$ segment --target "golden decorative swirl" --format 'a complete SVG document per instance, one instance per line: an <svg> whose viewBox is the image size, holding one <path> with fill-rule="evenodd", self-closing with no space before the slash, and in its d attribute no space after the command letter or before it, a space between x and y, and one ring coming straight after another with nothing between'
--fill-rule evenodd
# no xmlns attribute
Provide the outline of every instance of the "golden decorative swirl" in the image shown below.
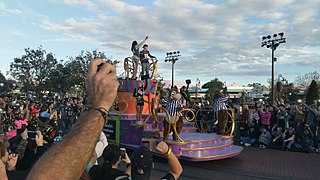
<svg viewBox="0 0 320 180"><path fill-rule="evenodd" d="M132 76L135 63L134 60L133 62L131 57L126 57L128 58L125 58L124 62L124 66L125 74L126 78L131 78L131 76Z"/></svg>
<svg viewBox="0 0 320 180"><path fill-rule="evenodd" d="M120 104L118 103L123 103L125 104L125 108L122 110L117 110L116 111L115 106L113 106L111 107L112 111L116 112L117 113L123 113L127 111L129 106L128 104L132 99L133 98L132 94L123 94L121 97L121 98L117 95L115 99L115 103Z"/></svg>
<svg viewBox="0 0 320 180"><path fill-rule="evenodd" d="M193 110L188 108L184 109L183 109L178 112L183 115L184 115L184 119L185 119L189 122L193 122L195 119L195 114ZM188 112L191 112L192 116L192 118L187 117Z"/></svg>
<svg viewBox="0 0 320 180"><path fill-rule="evenodd" d="M234 109L232 108L227 109L231 111L231 115L228 110L227 112L228 114L231 118L232 123L231 124L231 129L229 135L232 136L234 132L235 128L235 122L234 113Z"/></svg>
<svg viewBox="0 0 320 180"><path fill-rule="evenodd" d="M166 116L166 119L165 119L169 125L169 130L172 125L173 127L174 132L178 137L178 138L181 142L185 142L184 141L179 135L177 132L176 127L176 122L172 123L171 121L170 123L170 115L167 109L161 107L161 109L165 112Z"/></svg>
<svg viewBox="0 0 320 180"><path fill-rule="evenodd" d="M150 74L150 78L155 80L157 76L158 72L158 67L157 60L156 59L152 59L152 61L149 65L149 69L151 73Z"/></svg>
<svg viewBox="0 0 320 180"><path fill-rule="evenodd" d="M170 121L170 115L167 109L161 107L157 108L156 107L154 104L155 104L155 100L152 101L154 102L148 102L152 104L151 109L151 113L153 114L150 114L144 119L142 124L136 127L136 128L140 128L144 126L148 121L151 116L153 116L153 119L156 126L158 124L156 123L160 123L162 122L158 122L158 114L157 115L158 111L158 110L162 109L165 113L166 115L165 122L166 120L169 124L169 130L172 125L173 127L173 129L176 134L177 134L178 138L181 142L185 142L184 141L179 135L177 132L176 127L176 122L172 123Z"/></svg>

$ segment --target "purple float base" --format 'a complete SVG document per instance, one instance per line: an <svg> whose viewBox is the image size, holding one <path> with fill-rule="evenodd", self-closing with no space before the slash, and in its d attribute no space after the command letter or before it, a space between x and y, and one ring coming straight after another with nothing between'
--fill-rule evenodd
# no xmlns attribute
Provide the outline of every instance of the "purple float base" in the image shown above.
<svg viewBox="0 0 320 180"><path fill-rule="evenodd" d="M172 151L178 158L187 160L192 161L208 161L222 159L232 157L240 154L243 149L242 147L233 145L233 136L225 136L217 135L213 133L209 134L193 132L181 132L179 136L185 141L183 142L178 142L171 139L168 140L167 143L172 149Z"/></svg>
<svg viewBox="0 0 320 180"><path fill-rule="evenodd" d="M243 149L242 147L233 145L233 136L223 136L212 133L201 133L195 132L196 128L194 127L194 123L185 122L182 131L179 135L183 142L173 140L171 134L167 140L167 144L172 148L172 152L180 159L191 161L207 161L216 160L233 157L241 153ZM156 126L152 124L152 119L150 118L148 122L143 126L137 126L136 124L135 115L121 115L120 118L120 145L131 149L135 149L144 144L148 146L150 141L157 139L163 130L163 126L161 122ZM158 118L164 118L165 116L161 114ZM155 152L154 151L154 155L161 156Z"/></svg>

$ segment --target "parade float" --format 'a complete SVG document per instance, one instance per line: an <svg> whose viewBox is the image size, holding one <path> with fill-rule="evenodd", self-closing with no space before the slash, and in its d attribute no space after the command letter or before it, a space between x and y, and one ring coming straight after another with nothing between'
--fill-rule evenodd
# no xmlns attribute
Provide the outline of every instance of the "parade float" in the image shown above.
<svg viewBox="0 0 320 180"><path fill-rule="evenodd" d="M107 137L109 142L118 144L129 149L135 149L142 145L148 146L152 151L156 144L163 139L164 123L169 124L176 132L176 122L170 121L170 115L167 108L161 106L161 101L158 90L161 83L156 80L157 74L157 60L153 59L150 65L150 78L144 79L145 84L147 84L144 99L144 106L142 114L142 123L137 123L136 116L135 99L133 96L133 92L137 85L138 80L132 79L133 68L139 66L129 57L124 59L124 66L126 77L121 84L123 91L118 93L113 107L110 112L111 116L103 130ZM178 140L173 140L171 134L166 142L172 149L172 152L180 159L191 161L208 161L229 158L240 154L243 148L239 146L233 145L233 136L235 124L234 119L234 114L232 109L228 109L228 126L226 134L220 135L213 133L212 129L215 123L215 112L209 107L204 107L200 109L195 109L185 107L179 111L183 119L182 131L178 134ZM142 78L138 76L138 79Z"/></svg>

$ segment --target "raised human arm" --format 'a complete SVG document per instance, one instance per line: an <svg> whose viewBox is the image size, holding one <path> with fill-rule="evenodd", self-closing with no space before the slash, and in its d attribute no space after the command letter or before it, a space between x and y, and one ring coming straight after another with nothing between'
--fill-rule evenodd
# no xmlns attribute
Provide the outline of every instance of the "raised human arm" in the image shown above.
<svg viewBox="0 0 320 180"><path fill-rule="evenodd" d="M299 106L295 106L295 111L296 109L297 113L301 114L305 114L297 107Z"/></svg>
<svg viewBox="0 0 320 180"><path fill-rule="evenodd" d="M21 136L22 138L16 150L15 149L15 154L16 154L20 155L18 157L20 161L24 156L25 151L28 144L27 137L27 129L26 129L22 132Z"/></svg>
<svg viewBox="0 0 320 180"><path fill-rule="evenodd" d="M150 53L147 55L151 58L156 58L156 57L150 54Z"/></svg>
<svg viewBox="0 0 320 180"><path fill-rule="evenodd" d="M315 114L319 113L318 112L318 110L309 106L306 104L302 102L301 104L306 108L310 110Z"/></svg>
<svg viewBox="0 0 320 180"><path fill-rule="evenodd" d="M93 153L97 141L99 137L105 122L101 112L93 108L101 107L107 110L111 107L115 98L118 86L115 69L112 65L106 63L102 59L92 60L89 65L87 81L88 103L89 110L85 111L68 134L64 136L63 140L54 146L45 154L39 160L28 175L27 179L37 180L48 179L79 179ZM98 65L105 63L98 72L97 73Z"/></svg>
<svg viewBox="0 0 320 180"><path fill-rule="evenodd" d="M156 149L159 153L167 156L168 163L170 167L171 172L170 173L175 177L173 178L178 179L181 174L183 170L183 169L178 159L177 158L171 150L170 151L168 146L165 142L161 142L157 145Z"/></svg>
<svg viewBox="0 0 320 180"><path fill-rule="evenodd" d="M148 38L148 36L146 36L144 40L137 45L136 46L135 48L138 49L145 43Z"/></svg>
<svg viewBox="0 0 320 180"><path fill-rule="evenodd" d="M29 106L29 102L27 102L25 109L26 113L25 118L23 118L29 120L29 113L30 115Z"/></svg>
<svg viewBox="0 0 320 180"><path fill-rule="evenodd" d="M131 176L131 161L128 155L127 156L127 152L125 155L125 159L122 160L126 163L127 168L126 166L125 174L128 174L126 175Z"/></svg>

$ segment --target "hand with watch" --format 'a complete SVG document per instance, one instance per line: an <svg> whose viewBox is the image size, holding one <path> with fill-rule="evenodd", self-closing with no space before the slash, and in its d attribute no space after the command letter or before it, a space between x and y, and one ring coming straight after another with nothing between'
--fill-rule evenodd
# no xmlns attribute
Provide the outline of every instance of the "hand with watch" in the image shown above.
<svg viewBox="0 0 320 180"><path fill-rule="evenodd" d="M86 110L95 110L100 112L105 120L105 123L109 115L109 111L108 111L113 104L113 102L117 94L117 90L119 84L117 80L115 68L111 65L100 59L99 60L95 60L95 62L90 64L88 71L88 76L86 82L86 86L88 94L87 102L86 106ZM91 64L99 64L96 66Z"/></svg>
<svg viewBox="0 0 320 180"><path fill-rule="evenodd" d="M162 154L168 157L169 156L171 155L172 151L171 147L168 146L165 142L161 141L156 147L157 152L160 154Z"/></svg>

